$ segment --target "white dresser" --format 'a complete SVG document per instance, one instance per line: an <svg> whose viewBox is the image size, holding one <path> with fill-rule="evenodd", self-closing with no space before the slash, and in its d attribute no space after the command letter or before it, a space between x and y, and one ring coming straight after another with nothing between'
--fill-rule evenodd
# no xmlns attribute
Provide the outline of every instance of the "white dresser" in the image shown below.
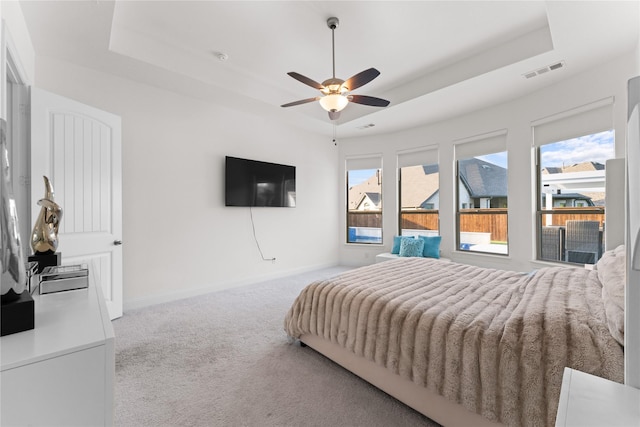
<svg viewBox="0 0 640 427"><path fill-rule="evenodd" d="M0 337L1 372L0 377L0 426L26 425L69 426L109 426L113 424L113 411L115 364L115 350L114 333L101 290L90 283L90 288L44 295L34 294L35 312L35 329Z"/></svg>

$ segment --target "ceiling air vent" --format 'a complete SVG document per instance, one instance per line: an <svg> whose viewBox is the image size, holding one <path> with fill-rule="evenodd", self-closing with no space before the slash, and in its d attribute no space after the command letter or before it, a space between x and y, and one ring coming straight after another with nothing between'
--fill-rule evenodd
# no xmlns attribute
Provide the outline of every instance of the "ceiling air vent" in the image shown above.
<svg viewBox="0 0 640 427"><path fill-rule="evenodd" d="M524 78L529 79L548 72L563 68L565 65L564 61L559 61L559 62L549 65L546 66L536 70L528 72L524 74L523 75Z"/></svg>
<svg viewBox="0 0 640 427"><path fill-rule="evenodd" d="M549 65L549 68L551 71L564 67L564 62L562 61L551 65Z"/></svg>

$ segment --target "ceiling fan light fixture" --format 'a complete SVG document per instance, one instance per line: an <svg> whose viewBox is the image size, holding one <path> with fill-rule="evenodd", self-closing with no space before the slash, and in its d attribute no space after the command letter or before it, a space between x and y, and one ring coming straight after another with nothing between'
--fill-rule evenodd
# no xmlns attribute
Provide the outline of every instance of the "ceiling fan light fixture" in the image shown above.
<svg viewBox="0 0 640 427"><path fill-rule="evenodd" d="M342 110L348 105L349 101L346 96L339 94L329 94L319 99L320 105L327 111L338 112Z"/></svg>
<svg viewBox="0 0 640 427"><path fill-rule="evenodd" d="M390 102L384 99L369 96L359 95L352 95L350 92L366 84L376 78L381 73L374 68L370 68L359 73L351 77L346 81L335 77L335 44L334 31L337 27L339 22L337 17L332 17L327 20L327 24L332 32L332 61L333 69L332 78L326 80L321 84L307 77L295 72L286 73L291 77L311 87L320 91L323 96L314 97L288 103L281 105L281 107L288 107L319 101L321 107L329 113L329 118L334 121L339 119L340 113L350 102L357 104L379 107L384 107L388 106Z"/></svg>

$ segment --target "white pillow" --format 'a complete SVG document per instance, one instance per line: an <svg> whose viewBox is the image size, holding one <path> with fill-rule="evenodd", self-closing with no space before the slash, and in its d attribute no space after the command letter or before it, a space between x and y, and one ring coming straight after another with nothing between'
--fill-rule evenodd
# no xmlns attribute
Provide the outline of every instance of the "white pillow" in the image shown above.
<svg viewBox="0 0 640 427"><path fill-rule="evenodd" d="M624 345L624 297L626 278L626 250L623 244L613 250L605 252L597 264L597 271L598 277L603 287L602 294L605 310L607 325L612 336L622 345Z"/></svg>

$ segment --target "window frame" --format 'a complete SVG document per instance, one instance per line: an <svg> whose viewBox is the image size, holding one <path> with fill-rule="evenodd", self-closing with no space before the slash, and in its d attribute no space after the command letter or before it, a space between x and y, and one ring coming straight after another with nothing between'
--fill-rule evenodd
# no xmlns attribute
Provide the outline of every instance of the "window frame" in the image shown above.
<svg viewBox="0 0 640 427"><path fill-rule="evenodd" d="M383 215L383 206L384 190L383 179L384 175L383 168L383 158L382 154L370 154L368 155L349 157L345 158L345 188L346 192L345 203L345 244L350 245L377 245L382 246L384 242ZM350 242L350 225L349 192L350 188L349 183L349 172L359 170L370 170L376 170L379 175L380 189L380 209L378 210L380 217L380 240L371 242L363 241Z"/></svg>
<svg viewBox="0 0 640 427"><path fill-rule="evenodd" d="M496 131L455 141L454 142L455 198L454 202L455 206L455 251L462 253L502 256L508 257L510 248L509 241L509 233L508 226L509 222L508 213L508 166L507 133L507 129L501 129ZM469 159L499 153L504 153L507 157L507 174L506 178L507 192L506 196L507 202L507 207L503 208L462 208L460 199L461 191L460 187L462 182L460 170L460 161ZM470 250L462 249L461 234L461 217L466 214L495 215L497 210L504 210L504 215L506 215L506 253L490 251ZM467 205L471 203L463 203Z"/></svg>
<svg viewBox="0 0 640 427"><path fill-rule="evenodd" d="M402 207L402 169L408 167L413 167L417 166L426 167L437 166L438 170L438 196L439 198L440 184L439 146L435 144L406 150L397 152L397 200L398 202L396 207L397 217L397 235L402 235L403 212ZM440 235L440 222L439 209L425 209L423 210L436 211L437 219L437 235Z"/></svg>
<svg viewBox="0 0 640 427"><path fill-rule="evenodd" d="M534 232L535 244L535 260L541 262L549 262L567 265L578 265L582 263L576 263L565 260L553 260L542 258L543 242L543 215L566 214L602 214L606 219L606 207L589 206L585 208L575 209L570 208L543 210L542 202L543 188L541 173L542 162L541 149L545 145L558 143L572 139L585 137L607 131L613 131L614 154L612 158L615 158L615 132L613 112L614 97L606 97L569 110L560 112L535 120L531 122L533 155L535 172L535 228Z"/></svg>
<svg viewBox="0 0 640 427"><path fill-rule="evenodd" d="M591 263L571 262L563 258L561 252L561 260L555 260L544 258L542 253L543 247L543 215L602 215L603 218L602 223L606 221L606 206L590 206L578 207L574 206L566 207L553 205L551 209L544 209L542 201L543 192L542 173L542 159L541 150L543 146L563 142L570 139L588 137L595 134L589 134L578 136L570 137L566 139L553 142L549 142L534 147L535 153L536 193L536 224L536 228L535 232L536 238L536 261L556 263L566 265L576 265L589 264ZM606 160L615 159L615 133L613 128L601 132L609 131L613 131L613 136L614 152L612 157ZM596 257L593 264L597 263L599 257ZM605 175L605 186L604 190L606 190L606 172ZM601 244L605 244L603 239ZM561 251L562 253L562 241L561 243Z"/></svg>

